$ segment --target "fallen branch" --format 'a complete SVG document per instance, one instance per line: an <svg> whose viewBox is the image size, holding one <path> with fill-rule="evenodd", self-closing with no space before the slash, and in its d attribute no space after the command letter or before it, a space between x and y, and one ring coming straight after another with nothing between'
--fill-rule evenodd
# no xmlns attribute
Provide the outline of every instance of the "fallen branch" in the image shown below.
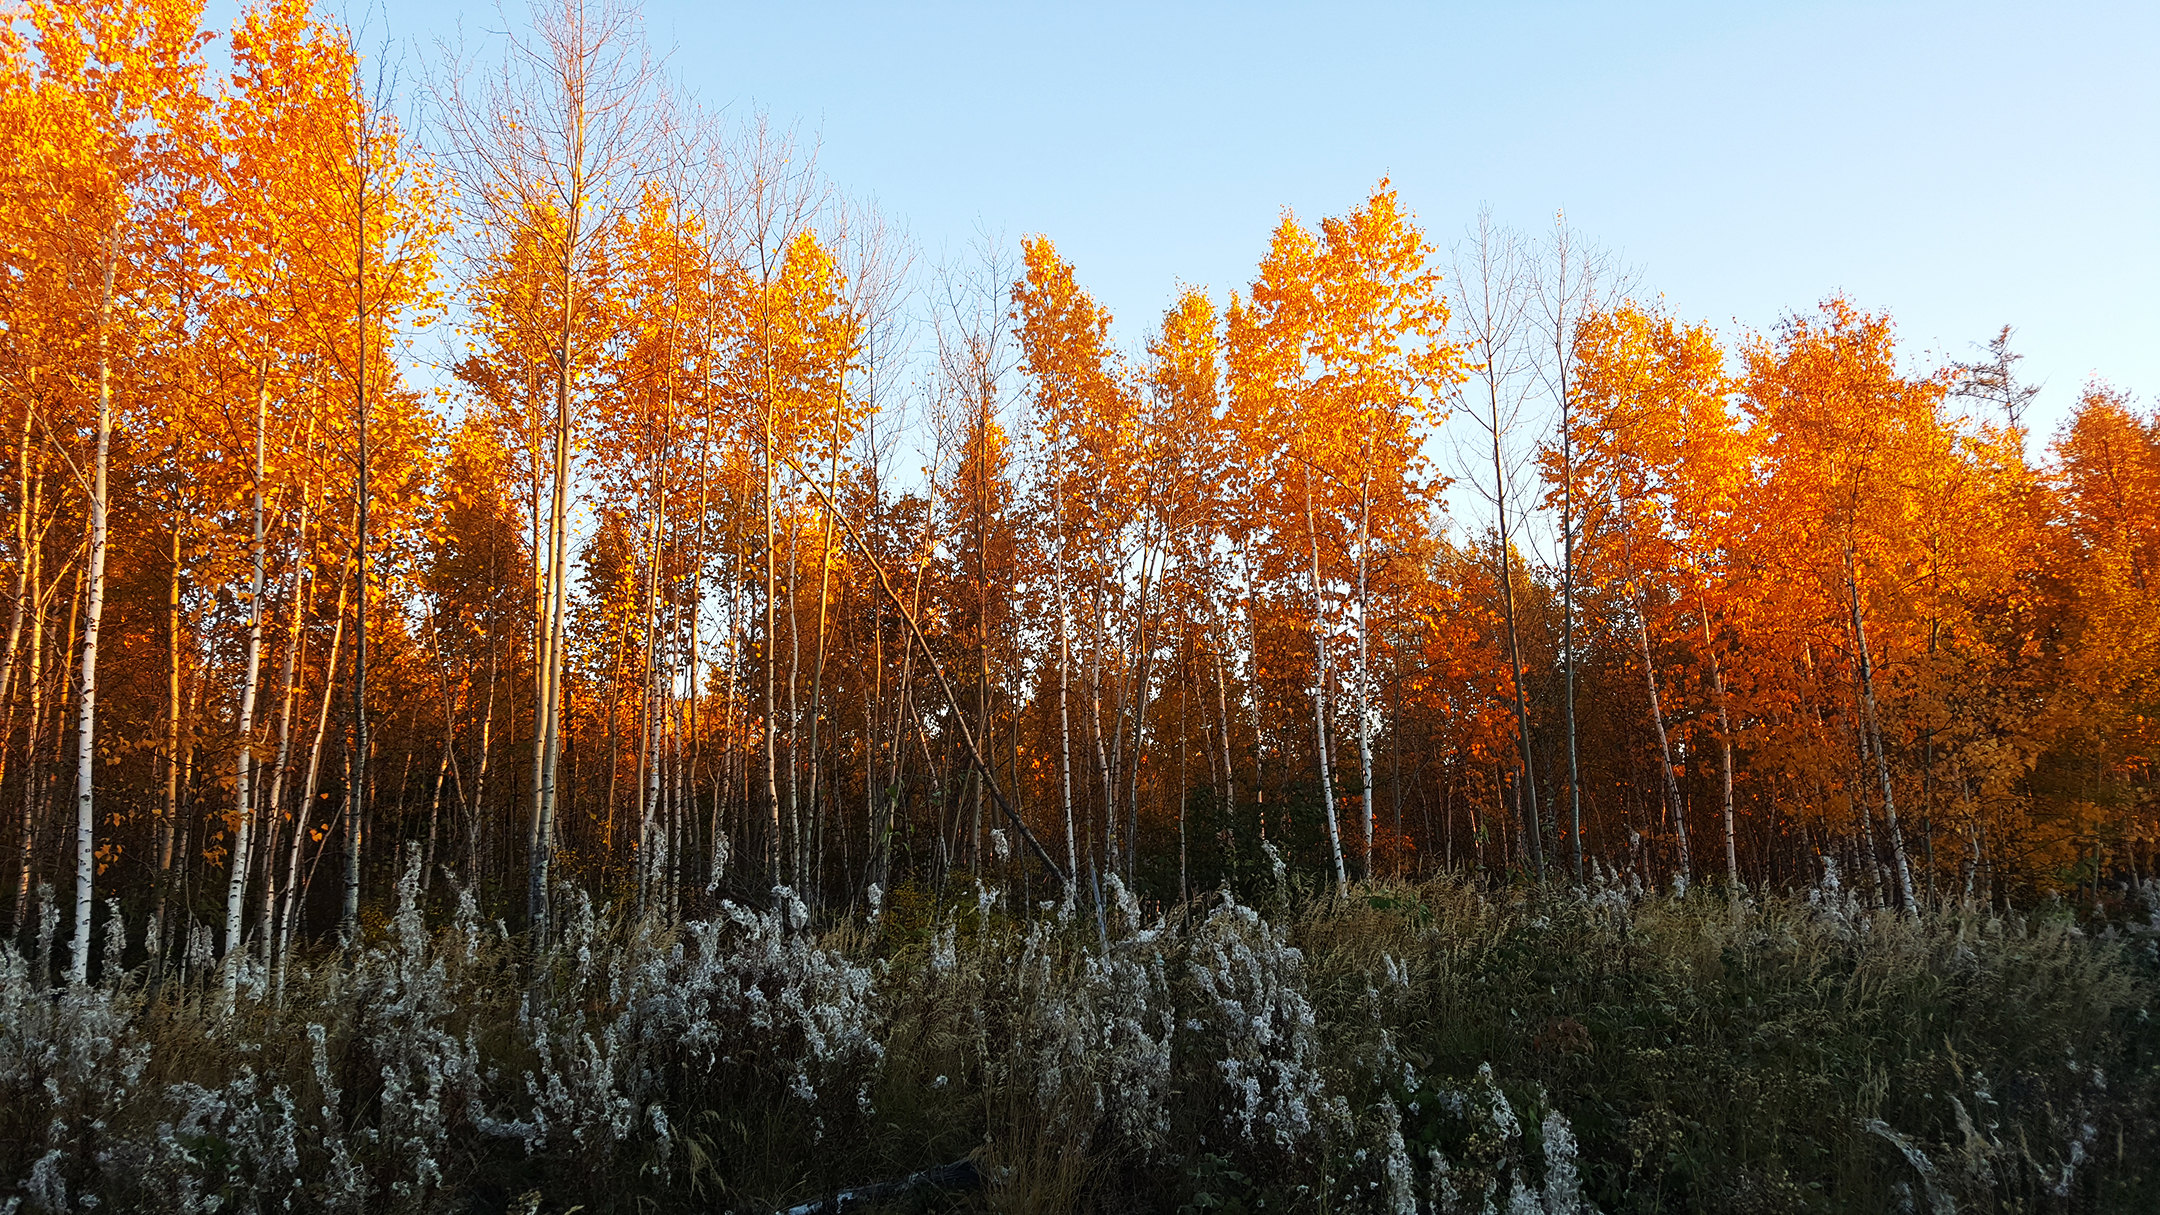
<svg viewBox="0 0 2160 1215"><path fill-rule="evenodd" d="M973 1190L981 1185L982 1177L973 1158L964 1159L915 1173L899 1180L869 1184L785 1209L774 1215L837 1215L869 1205L888 1202L919 1190L932 1188L950 1191Z"/></svg>
<svg viewBox="0 0 2160 1215"><path fill-rule="evenodd" d="M1038 859L1059 880L1061 889L1069 887L1076 876L1064 872L1006 796L978 746L943 667L932 650L915 615L897 593L875 553L845 513L840 510L828 491L805 473L798 463L783 454L781 458L805 481L865 557L886 594L909 627L913 638L932 669L976 770L998 806Z"/></svg>

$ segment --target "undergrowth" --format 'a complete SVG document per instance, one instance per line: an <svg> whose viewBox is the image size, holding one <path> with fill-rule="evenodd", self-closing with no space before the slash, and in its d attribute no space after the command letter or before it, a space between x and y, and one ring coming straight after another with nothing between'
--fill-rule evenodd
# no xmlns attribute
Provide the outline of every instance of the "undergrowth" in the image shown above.
<svg viewBox="0 0 2160 1215"><path fill-rule="evenodd" d="M154 981L144 968L76 989L52 984L50 921L29 952L0 951L0 1211L772 1211L967 1156L984 1181L977 1193L909 1195L912 1210L1441 1212L2144 1211L2160 1206L2160 1034L2150 1016L2160 969L2160 887L2150 923L2080 926L2065 915L1938 914L1917 919L1864 908L1833 887L1799 897L1645 896L1620 888L1486 890L1459 880L1359 887L1347 898L1315 896L1280 879L1251 906L1226 893L1147 913L1113 879L1101 905L1023 907L988 886L942 903L920 890L893 891L870 918L819 924L790 892L680 924L597 909L571 892L557 938L536 955L460 897L430 926L411 871L379 932L362 946L304 956L280 973L244 964L234 996L214 967Z"/></svg>

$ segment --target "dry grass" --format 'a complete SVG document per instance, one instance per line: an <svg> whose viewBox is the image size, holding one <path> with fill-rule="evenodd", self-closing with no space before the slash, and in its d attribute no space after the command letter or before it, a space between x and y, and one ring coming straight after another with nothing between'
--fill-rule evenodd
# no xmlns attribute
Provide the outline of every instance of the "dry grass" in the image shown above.
<svg viewBox="0 0 2160 1215"><path fill-rule="evenodd" d="M201 1210L769 1210L971 1155L986 1179L979 1195L917 1201L1009 1212L1204 1210L1579 1210L1576 1191L1601 1211L2154 1210L2160 1040L2149 1015L2159 971L2150 930L2080 928L2064 917L1901 919L1819 891L1813 899L1630 898L1618 890L1494 892L1441 880L1317 899L1281 882L1260 899L1269 916L1219 895L1149 922L1113 887L1105 953L1092 914L1016 913L990 890L946 904L897 891L882 921L813 926L792 899L682 925L579 910L539 959L466 910L429 929L411 902L387 908L368 948L311 957L282 977L248 972L230 1009L214 973L57 991L9 952L0 994L0 1208Z"/></svg>

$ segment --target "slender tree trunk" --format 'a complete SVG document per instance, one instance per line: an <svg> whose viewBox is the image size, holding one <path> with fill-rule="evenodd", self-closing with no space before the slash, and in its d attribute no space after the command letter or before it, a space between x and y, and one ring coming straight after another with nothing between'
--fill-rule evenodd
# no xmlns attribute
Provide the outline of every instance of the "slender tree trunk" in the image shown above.
<svg viewBox="0 0 2160 1215"><path fill-rule="evenodd" d="M1562 649L1564 694L1563 700L1568 769L1569 809L1569 832L1572 843L1573 878L1578 886L1584 882L1584 852L1582 838L1581 795L1576 708L1576 654L1573 642L1575 617L1574 516L1572 506L1572 402L1565 371L1565 345L1561 345L1562 373L1560 378L1563 554L1562 589L1563 623Z"/></svg>
<svg viewBox="0 0 2160 1215"><path fill-rule="evenodd" d="M370 742L367 711L369 574L370 530L369 526L370 484L367 300L367 233L368 143L364 116L359 133L356 202L356 310L355 400L357 452L356 521L357 584L352 708L354 743L350 753L351 781L346 802L344 895L340 925L343 938L349 943L358 941L362 835L369 789Z"/></svg>
<svg viewBox="0 0 2160 1215"><path fill-rule="evenodd" d="M896 811L905 811L903 778L906 753L904 738L908 725L914 724L920 738L920 723L911 705L914 648L903 635L903 658L897 690L897 702L890 749L892 759L891 776L885 814L887 833ZM919 615L926 563L918 563L908 611ZM880 836L880 868L889 865L889 841ZM925 777L934 777L935 769L928 763L926 750Z"/></svg>
<svg viewBox="0 0 2160 1215"><path fill-rule="evenodd" d="M1847 784L1859 813L1865 862L1864 871L1871 897L1878 906L1882 904L1886 888L1895 897L1894 880L1883 865L1874 829L1873 813L1868 801L1867 782L1864 770L1872 761L1871 742L1860 706L1856 705L1853 714L1854 727L1852 737L1855 747L1851 757L1854 767L1848 770Z"/></svg>
<svg viewBox="0 0 2160 1215"><path fill-rule="evenodd" d="M444 788L450 775L452 755L452 737L450 729L446 730L437 770L431 790L427 835L423 854L421 887L424 892L428 888L429 878L433 870L439 827L439 816Z"/></svg>
<svg viewBox="0 0 2160 1215"><path fill-rule="evenodd" d="M982 781L1007 822L1046 869L1058 878L1062 887L1074 879L1058 867L1043 844L999 786L982 749L968 725L950 681L932 651L913 612L905 615L911 638L924 655L948 709L960 731L961 740L978 779ZM873 550L813 478L807 484L824 502L868 563L888 601L905 612L899 596Z"/></svg>
<svg viewBox="0 0 2160 1215"><path fill-rule="evenodd" d="M1364 855L1363 876L1368 883L1373 880L1374 814L1374 783L1372 757L1369 658L1369 626L1370 606L1368 576L1370 532L1370 471L1368 466L1361 480L1361 509L1358 570L1359 584L1358 655L1357 659L1359 748L1363 788L1361 811ZM1367 442L1367 462L1371 456Z"/></svg>
<svg viewBox="0 0 2160 1215"><path fill-rule="evenodd" d="M1505 486L1498 417L1494 420L1493 458L1496 474L1496 502L1498 514L1498 570L1504 619L1506 628L1523 783L1526 834L1529 853L1537 879L1542 882L1545 876L1541 826L1539 818L1534 753L1528 718L1525 679L1512 578L1513 556L1506 519Z"/></svg>
<svg viewBox="0 0 2160 1215"><path fill-rule="evenodd" d="M1392 681L1393 711L1389 736L1391 757L1391 798L1393 805L1393 821L1394 839L1391 843L1394 861L1391 867L1392 876L1398 879L1402 876L1402 842L1404 838L1401 763L1401 728L1402 724L1400 667L1398 662L1395 677ZM1430 837L1429 810L1427 820L1428 845Z"/></svg>
<svg viewBox="0 0 2160 1215"><path fill-rule="evenodd" d="M543 523L543 500L553 502L546 488L546 468L541 453L554 428L544 420L530 435L528 462L527 522L531 565L532 689L533 725L530 773L527 870L528 920L536 933L544 913L545 877L538 869L544 864L542 796L547 753L546 740L552 638L548 632L551 564L547 551L553 523ZM525 397L534 416L544 418L547 407L536 364L528 372Z"/></svg>
<svg viewBox="0 0 2160 1215"><path fill-rule="evenodd" d="M787 882L791 888L801 892L804 886L804 828L800 795L801 756L799 684L800 652L800 529L791 521L789 530L788 561L788 628L790 648L786 685L786 712L787 734L785 765L787 776Z"/></svg>
<svg viewBox="0 0 2160 1215"><path fill-rule="evenodd" d="M884 868L885 851L883 810L890 802L891 781L881 785L879 778L878 741L882 736L881 720L884 665L882 638L883 620L878 605L872 601L869 625L872 650L869 686L865 692L863 738L866 845L865 886L876 885L881 897L887 878ZM897 756L888 748L887 761L896 762ZM873 483L872 502L877 501L877 490Z"/></svg>
<svg viewBox="0 0 2160 1215"><path fill-rule="evenodd" d="M648 495L651 504L648 534L646 583L643 610L645 653L642 707L644 735L639 764L642 775L638 831L632 854L636 860L635 879L641 903L652 878L650 852L652 824L660 799L661 706L664 700L662 647L659 636L659 589L665 507L660 457L655 458ZM611 777L615 752L610 749Z"/></svg>
<svg viewBox="0 0 2160 1215"><path fill-rule="evenodd" d="M701 428L698 461L698 501L691 558L689 562L688 612L689 622L686 658L688 691L691 707L691 794L694 811L697 785L702 769L702 727L696 715L705 695L700 679L703 578L707 558L708 476L713 419L708 409ZM701 402L710 400L711 308L709 304L703 312L704 340L700 362ZM706 842L708 859L717 855L721 837L721 780L715 775L712 814L707 818L709 838ZM717 867L708 860L708 893L713 889L712 880L717 877Z"/></svg>
<svg viewBox="0 0 2160 1215"><path fill-rule="evenodd" d="M1126 757L1127 719L1131 701L1132 675L1137 666L1137 642L1132 664L1119 660L1111 705L1107 768L1109 779L1104 792L1104 826L1105 854L1098 874L1122 872L1124 851L1134 842L1121 839L1120 823L1127 769ZM1101 622L1100 642L1105 650L1109 649L1112 616L1106 613ZM1121 605L1125 602L1123 579L1120 575L1114 602ZM1122 574L1125 563L1121 560L1116 565Z"/></svg>
<svg viewBox="0 0 2160 1215"><path fill-rule="evenodd" d="M252 862L251 850L254 824L254 716L259 693L266 566L266 545L263 494L268 395L267 362L258 373L257 410L251 502L251 573L248 596L249 629L238 718L234 778L233 835L227 891L224 942L226 1003L229 1010L236 995L239 975L236 957L242 943L247 878Z"/></svg>
<svg viewBox="0 0 2160 1215"><path fill-rule="evenodd" d="M196 770L195 765L195 747L189 743L181 753L179 778L182 812L176 823L175 874L180 910L180 931L175 934L184 944L186 932L194 923L189 892L192 823L188 811L194 799ZM205 681L203 673L198 669L190 681L183 716L184 723L195 719ZM181 974L185 980L187 969L183 959Z"/></svg>
<svg viewBox="0 0 2160 1215"><path fill-rule="evenodd" d="M1060 483L1053 508L1059 523L1055 544L1054 573L1059 629L1058 702L1060 734L1060 773L1062 809L1068 860L1067 873L1079 872L1072 788L1071 726L1069 705L1070 631L1063 559L1064 550L1062 488Z"/></svg>
<svg viewBox="0 0 2160 1215"><path fill-rule="evenodd" d="M1264 765L1264 729L1261 711L1260 666L1260 651L1257 638L1257 583L1248 553L1244 562L1245 573L1246 601L1244 613L1250 659L1250 664L1243 702L1250 712L1253 729L1255 771L1253 785L1261 835L1265 837L1266 815Z"/></svg>
<svg viewBox="0 0 2160 1215"><path fill-rule="evenodd" d="M49 677L52 682L52 717L48 725L53 755L48 765L49 776L41 790L36 818L42 831L49 812L58 804L64 767L63 747L67 736L67 716L71 709L79 710L79 701L69 702L69 689L76 686L69 657L80 653L84 608L88 585L86 569L77 563L79 557L86 562L89 548L87 525L83 541L67 564L72 568L72 579L64 567L62 574L70 588L65 630ZM63 855L57 859L56 874L68 867L68 851L73 839L63 838L61 842ZM53 826L65 835L66 824L54 822ZM52 589L56 593L60 584L57 579Z"/></svg>
<svg viewBox="0 0 2160 1215"><path fill-rule="evenodd" d="M612 859L617 814L620 766L619 760L621 735L618 698L611 696L607 698L605 753L608 757L608 777L604 805L602 854ZM628 632L618 630L616 635L615 657L610 669L609 687L622 686L625 665L630 661ZM644 749L641 742L639 753L639 765L636 784L642 798ZM649 681L645 686L644 699L650 700Z"/></svg>
<svg viewBox="0 0 2160 1215"><path fill-rule="evenodd" d="M1225 785L1224 807L1226 814L1234 812L1237 802L1235 775L1232 761L1230 716L1227 707L1226 675L1222 654L1222 645L1215 646L1214 660L1218 698L1218 715L1221 727L1219 738ZM1226 618L1223 631L1226 639L1231 627Z"/></svg>
<svg viewBox="0 0 2160 1215"><path fill-rule="evenodd" d="M1651 717L1659 750L1663 792L1675 826L1678 855L1677 889L1684 894L1691 879L1691 862L1689 840L1683 805L1675 776L1668 736L1662 713L1657 673L1650 647L1646 611L1637 611L1637 633Z"/></svg>
<svg viewBox="0 0 2160 1215"><path fill-rule="evenodd" d="M775 417L776 408L771 325L771 287L768 257L760 240L760 357L764 391L761 434L763 463L762 523L763 527L763 633L761 655L765 678L762 728L770 836L767 849L771 883L780 883L783 842L778 777L777 700L776 670L773 643L777 633L776 496L779 477L776 460Z"/></svg>
<svg viewBox="0 0 2160 1215"><path fill-rule="evenodd" d="M16 681L15 676L25 617L35 604L29 582L30 570L34 562L31 550L34 536L30 525L34 512L31 488L31 427L36 403L33 372L32 391L25 403L24 419L17 450L18 469L16 501L14 583L8 635L4 656L0 656L0 792L6 788L7 761L13 736ZM23 904L27 896L27 888L19 888L16 893L13 916L18 929L24 920ZM43 533L38 531L35 542L42 545ZM25 768L31 766L31 756L25 755Z"/></svg>
<svg viewBox="0 0 2160 1215"><path fill-rule="evenodd" d="M1189 692L1191 662L1185 646L1190 636L1180 636L1178 644L1181 659L1178 685L1179 693L1179 752L1177 797L1179 864L1179 899L1182 904L1189 899L1187 840L1187 753L1189 737Z"/></svg>
<svg viewBox="0 0 2160 1215"><path fill-rule="evenodd" d="M1742 888L1737 859L1734 795L1734 764L1731 727L1727 703L1727 691L1709 623L1706 597L1698 585L1698 593L1706 656L1711 668L1721 754L1721 793L1728 885L1735 897Z"/></svg>
<svg viewBox="0 0 2160 1215"><path fill-rule="evenodd" d="M302 842L313 834L312 821L332 709L338 689L337 671L345 623L345 609L351 587L351 566L341 561L339 588L334 610L332 637L323 666L323 687L314 734L309 750L305 777L296 811L294 833L288 853L285 911L278 929L279 938L274 954L281 960L288 954L291 940L298 930L300 911L305 892L300 882ZM332 823L326 820L321 827L326 836L316 855L318 864Z"/></svg>
<svg viewBox="0 0 2160 1215"><path fill-rule="evenodd" d="M259 910L264 960L271 963L276 945L276 913L281 886L277 879L277 828L286 816L284 792L291 759L292 724L297 705L298 675L305 635L301 625L307 602L303 592L307 569L306 555L310 500L303 495L294 548L293 583L288 602L289 622L279 696L278 748L269 793L264 805L265 822L272 824L260 847L267 861ZM302 814L292 814L294 835L301 831Z"/></svg>
<svg viewBox="0 0 2160 1215"><path fill-rule="evenodd" d="M94 779L98 644L104 603L106 562L109 536L108 498L110 441L112 425L109 334L119 229L117 218L107 243L98 327L99 398L94 479L91 491L90 531L85 620L83 626L77 728L75 899L69 981L80 986L88 981L94 873Z"/></svg>
<svg viewBox="0 0 2160 1215"><path fill-rule="evenodd" d="M345 750L342 757L346 783L343 816L345 828L343 835L345 876L343 884L345 898L341 905L340 940L349 948L359 944L358 930L357 883L351 879L364 843L365 824L360 805L364 790L364 766L359 759L356 739ZM357 644L355 655L357 667Z"/></svg>
<svg viewBox="0 0 2160 1215"><path fill-rule="evenodd" d="M777 631L777 588L775 496L778 478L772 462L773 426L768 370L768 397L763 428L766 466L762 507L764 538L763 567L763 632L759 648L764 672L764 711L761 726L764 766L764 791L769 811L767 851L771 883L780 883L783 840L778 779L777 678L773 640Z"/></svg>
<svg viewBox="0 0 2160 1215"><path fill-rule="evenodd" d="M978 411L971 440L974 449L975 489L976 564L977 728L986 741L991 737L992 727L988 706L990 633L988 618L988 573L991 500L988 488L989 472L989 425L993 394L988 380L979 380L977 387ZM970 871L980 869L983 823L983 783L978 777L973 790L970 841ZM1114 802L1109 813L1115 816Z"/></svg>
<svg viewBox="0 0 2160 1215"><path fill-rule="evenodd" d="M1343 854L1333 787L1327 725L1328 708L1326 686L1329 672L1315 513L1311 489L1311 471L1307 469L1305 475L1305 496L1311 564L1311 585L1313 601L1313 630L1316 658L1313 698L1320 778L1323 790L1326 819L1338 894L1347 894L1347 874Z"/></svg>
<svg viewBox="0 0 2160 1215"><path fill-rule="evenodd" d="M31 883L42 790L46 782L38 759L45 718L44 699L45 675L44 671L46 595L43 579L43 538L28 552L28 584L32 607L26 693L28 711L23 770L18 851L18 869L11 936L20 935L29 922Z"/></svg>
<svg viewBox="0 0 2160 1215"><path fill-rule="evenodd" d="M1139 794L1144 754L1144 735L1152 676L1152 646L1148 634L1151 579L1149 568L1150 555L1144 539L1143 545L1140 590L1136 628L1139 650L1137 657L1137 686L1134 697L1135 708L1132 755L1127 782L1129 795L1128 830L1129 846L1125 855L1126 880L1129 885L1137 880L1137 856L1139 849ZM1159 562L1161 556L1158 552L1154 558Z"/></svg>
<svg viewBox="0 0 2160 1215"><path fill-rule="evenodd" d="M536 714L536 782L530 835L527 904L532 946L537 950L547 937L560 752L567 561L567 517L570 470L570 402L575 324L575 258L581 214L575 206L566 220L560 276L564 295L562 323L556 342L555 407L545 575L542 582L546 606L539 627L543 643L539 657L541 694ZM581 135L572 135L578 146L571 163L582 164Z"/></svg>
<svg viewBox="0 0 2160 1215"><path fill-rule="evenodd" d="M569 464L567 377L561 377L558 384L547 547L546 604L543 626L546 638L541 711L542 727L536 742L539 754L536 811L531 831L528 912L536 946L545 940L549 926L550 890L557 812L565 639L563 635L566 567Z"/></svg>
<svg viewBox="0 0 2160 1215"><path fill-rule="evenodd" d="M1106 861L1114 857L1114 830L1115 800L1112 762L1103 737L1101 703L1101 656L1105 645L1107 629L1105 623L1101 588L1099 582L1094 593L1092 619L1094 635L1089 660L1090 725L1095 754L1097 773L1103 792L1105 820L1102 837L1106 851Z"/></svg>
<svg viewBox="0 0 2160 1215"><path fill-rule="evenodd" d="M492 723L498 679L498 658L497 639L492 629L489 633L487 671L487 693L480 726L473 792L468 803L467 848L467 882L471 884L481 881L479 854L481 846L480 825L485 822L487 783L492 751Z"/></svg>
<svg viewBox="0 0 2160 1215"><path fill-rule="evenodd" d="M820 522L820 563L817 618L810 706L809 766L807 796L816 846L812 849L809 886L822 906L825 838L825 816L820 802L823 695L831 585L832 549L832 521L829 509ZM837 496L840 447L839 422L844 400L835 398L827 494L828 501Z"/></svg>
<svg viewBox="0 0 2160 1215"><path fill-rule="evenodd" d="M1902 909L1909 914L1916 914L1918 909L1906 850L1897 815L1894 795L1880 723L1873 678L1873 671L1860 604L1854 555L1849 547L1846 556L1851 619L1856 645L1865 718L1864 728L1879 779L1886 826L1890 839L1897 888Z"/></svg>
<svg viewBox="0 0 2160 1215"><path fill-rule="evenodd" d="M181 594L180 581L182 546L181 521L175 513L170 538L166 615L167 665L167 706L163 753L163 792L157 844L157 881L153 919L161 944L167 940L167 914L179 810L179 780L181 736ZM162 972L162 949L150 960L154 973Z"/></svg>

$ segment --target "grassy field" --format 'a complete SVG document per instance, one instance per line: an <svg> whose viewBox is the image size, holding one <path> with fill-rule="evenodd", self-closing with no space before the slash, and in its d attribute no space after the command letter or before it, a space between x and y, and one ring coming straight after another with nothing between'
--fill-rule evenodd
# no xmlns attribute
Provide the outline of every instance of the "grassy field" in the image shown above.
<svg viewBox="0 0 2160 1215"><path fill-rule="evenodd" d="M950 899L901 888L870 921L818 924L790 897L679 924L579 910L539 957L464 906L429 917L413 880L365 948L317 955L287 974L116 975L85 989L52 988L12 950L0 975L0 1210L771 1211L960 1161L934 1184L885 1193L887 1209L1029 1211L2151 1211L2160 1206L2160 1032L2152 1022L2160 920L2078 924L2066 912L1902 918L1820 889L1804 897L1637 896L1617 888L1486 890L1458 881L1356 888L1348 899L1317 897L1292 883L1146 913L1113 882L1102 907L1020 909L989 888Z"/></svg>

